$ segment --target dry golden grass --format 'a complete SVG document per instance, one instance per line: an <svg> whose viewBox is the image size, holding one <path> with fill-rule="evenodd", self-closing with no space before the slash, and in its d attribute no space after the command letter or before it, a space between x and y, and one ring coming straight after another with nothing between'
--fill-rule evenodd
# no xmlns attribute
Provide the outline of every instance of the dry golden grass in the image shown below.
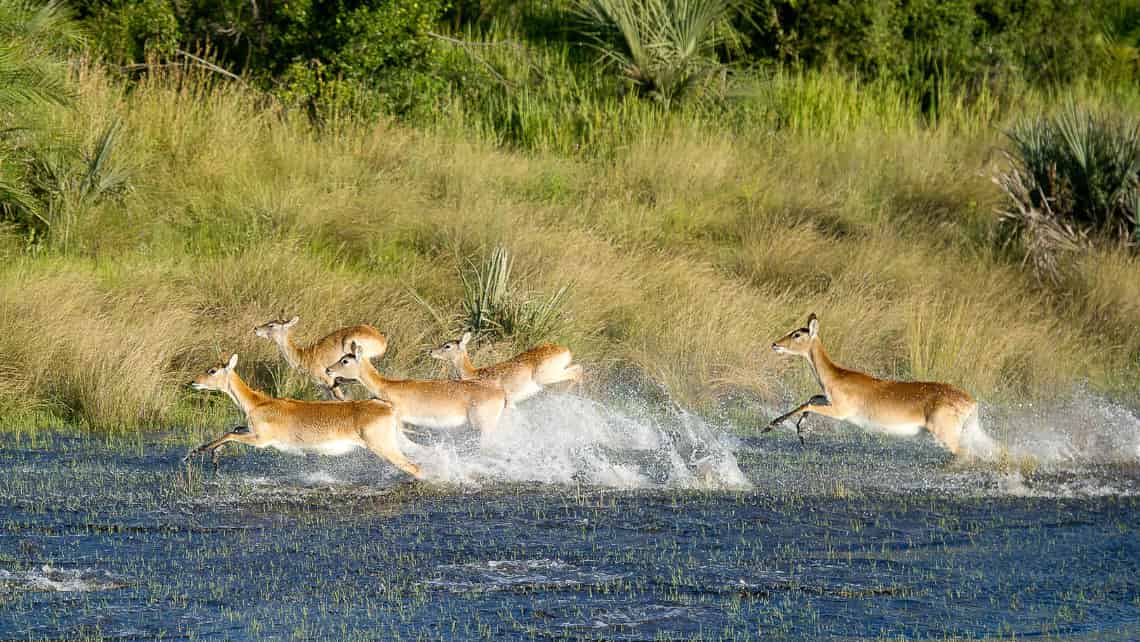
<svg viewBox="0 0 1140 642"><path fill-rule="evenodd" d="M1015 265L991 252L987 221L999 196L986 177L997 128L853 128L847 136L813 136L805 124L787 133L715 134L693 126L635 146L607 161L514 153L460 138L413 131L385 123L317 132L240 90L185 76L152 77L127 94L95 68L83 67L79 108L53 114L61 131L98 132L113 118L122 118L125 136L115 160L131 175L134 193L75 212L68 248L33 257L19 254L16 237L0 236L6 263L0 272L0 411L17 423L68 420L103 428L214 422L233 414L226 401L186 391L191 374L236 351L244 374L277 395L312 395L311 387L284 366L271 343L252 336L253 326L275 316L298 314L302 342L351 323L372 323L390 335L392 348L379 366L391 373L437 376L440 366L426 357L427 347L458 334L459 266L501 244L512 250L524 288L547 293L572 282L563 336L598 387L631 365L665 386L679 401L700 406L741 394L771 400L787 392L807 394L814 385L802 364L773 356L769 343L816 312L833 359L880 375L950 381L986 399L1055 394L1082 380L1102 389L1125 390L1137 382L1140 264L1124 250L1085 256L1066 291L1043 291ZM477 344L473 357L481 363L510 355L525 345ZM413 291L444 316L442 322L415 299Z"/></svg>

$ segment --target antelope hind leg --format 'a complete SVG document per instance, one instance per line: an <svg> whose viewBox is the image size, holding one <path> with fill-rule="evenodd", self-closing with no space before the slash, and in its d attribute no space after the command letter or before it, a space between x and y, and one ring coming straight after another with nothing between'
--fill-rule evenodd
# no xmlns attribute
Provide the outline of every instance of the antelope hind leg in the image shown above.
<svg viewBox="0 0 1140 642"><path fill-rule="evenodd" d="M396 433L399 429L398 424L369 427L362 436L366 446L375 454L387 460L400 469L418 479L423 479L423 473L419 466L410 461L397 446Z"/></svg>

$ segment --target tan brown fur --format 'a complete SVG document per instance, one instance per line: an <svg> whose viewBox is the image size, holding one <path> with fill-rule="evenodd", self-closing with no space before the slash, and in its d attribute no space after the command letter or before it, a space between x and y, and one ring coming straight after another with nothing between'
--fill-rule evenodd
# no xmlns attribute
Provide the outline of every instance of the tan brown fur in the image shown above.
<svg viewBox="0 0 1140 642"><path fill-rule="evenodd" d="M412 380L389 379L380 374L364 355L359 345L353 345L353 350L327 367L326 372L332 378L358 381L379 398L392 404L404 422L421 426L451 428L467 424L485 436L492 434L498 427L507 400L502 387L493 383L480 381Z"/></svg>
<svg viewBox="0 0 1140 642"><path fill-rule="evenodd" d="M963 430L976 431L974 438L992 446L992 442L977 426L977 404L970 394L949 384L934 382L906 382L882 379L837 365L828 357L818 333L819 321L812 313L807 326L790 332L772 345L774 351L806 358L824 392L772 421L764 432L787 419L797 418L797 432L805 415L811 413L851 422L864 427L874 427L896 434L911 434L925 428L954 455L962 452Z"/></svg>
<svg viewBox="0 0 1140 642"><path fill-rule="evenodd" d="M247 417L248 432L232 431L192 451L216 456L216 451L226 443L235 442L258 447L273 447L284 451L341 453L356 447L366 448L417 478L423 476L420 468L405 457L397 445L400 423L392 406L380 400L348 401L304 401L274 398L248 387L235 371L237 357L235 353L227 363L216 366L196 378L192 384L195 389L226 392Z"/></svg>
<svg viewBox="0 0 1140 642"><path fill-rule="evenodd" d="M386 352L388 344L386 336L370 325L359 325L342 328L305 347L300 346L293 340L292 330L300 318L295 316L288 321L276 320L270 321L253 329L257 336L273 340L278 346L283 356L292 367L309 375L324 392L339 400L345 399L344 392L339 385L324 372L326 366L350 350L350 346L354 343L361 346L368 358L379 358Z"/></svg>
<svg viewBox="0 0 1140 642"><path fill-rule="evenodd" d="M430 352L432 357L450 363L461 379L493 382L502 386L510 402L514 403L529 398L547 387L562 383L575 385L580 384L583 375L581 365L572 364L572 353L567 347L548 343L519 354L508 360L493 365L477 368L471 362L466 347L472 335L466 332L461 339L447 342Z"/></svg>

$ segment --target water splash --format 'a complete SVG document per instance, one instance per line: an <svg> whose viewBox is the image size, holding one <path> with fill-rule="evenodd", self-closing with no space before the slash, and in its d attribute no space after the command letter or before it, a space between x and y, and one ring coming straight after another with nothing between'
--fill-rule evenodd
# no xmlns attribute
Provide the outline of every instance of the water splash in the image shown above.
<svg viewBox="0 0 1140 642"><path fill-rule="evenodd" d="M1140 462L1140 418L1134 409L1083 389L1078 389L1068 397L1051 401L987 407L982 422L1004 447L1008 456L1016 460L1031 459L1043 464L1107 464Z"/></svg>
<svg viewBox="0 0 1140 642"><path fill-rule="evenodd" d="M415 444L407 447L408 456L422 465L431 478L460 483L478 483L482 481L515 481L567 484L577 483L620 488L684 488L745 489L751 486L732 453L736 439L693 414L677 408L653 409L642 401L626 401L620 411L606 404L571 395L544 395L510 409L496 433L479 442L448 435L431 445Z"/></svg>
<svg viewBox="0 0 1140 642"><path fill-rule="evenodd" d="M80 569L67 569L44 565L37 569L31 569L23 571L11 571L0 569L0 587L6 587L10 590L21 591L81 592L112 590L128 586L122 579L105 571L90 568Z"/></svg>

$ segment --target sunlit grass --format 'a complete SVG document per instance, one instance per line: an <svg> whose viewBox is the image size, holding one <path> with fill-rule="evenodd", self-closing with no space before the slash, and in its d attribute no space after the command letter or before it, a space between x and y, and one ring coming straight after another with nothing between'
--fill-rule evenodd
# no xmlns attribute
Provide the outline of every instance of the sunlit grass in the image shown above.
<svg viewBox="0 0 1140 642"><path fill-rule="evenodd" d="M20 252L20 237L6 236L0 282L1 409L22 424L67 421L108 428L219 421L232 408L183 387L193 372L236 350L251 381L276 394L311 397L312 390L283 367L272 346L253 337L252 326L284 313L301 315L306 340L347 324L370 322L393 338L381 370L397 374L439 375L424 350L455 333L448 321L462 313L461 270L500 245L508 249L529 290L548 296L573 283L560 308L555 340L569 344L590 373L589 391L632 367L661 383L682 403L712 409L726 399L774 399L811 392L814 384L801 363L776 358L767 346L816 311L831 355L839 362L881 375L946 380L989 400L1055 395L1084 380L1095 389L1124 394L1137 389L1134 284L1139 267L1126 251L1091 254L1068 284L1043 290L1016 262L992 249L992 212L1001 196L988 177L1003 124L986 105L963 105L960 115L933 125L904 122L905 106L891 107L887 89L850 89L829 80L783 76L769 81L774 97L750 103L767 115L779 104L800 112L789 124L733 118L720 127L676 112L654 134L616 144L596 137L606 153L578 156L505 150L477 126L427 133L385 122L346 124L320 131L241 88L173 70L144 79L128 93L96 67L78 67L79 105L44 116L58 128L94 141L116 119L122 123L112 161L133 188L122 200L94 202L75 211L66 248L47 246L33 256ZM520 345L483 345L476 359L508 355ZM1091 103L1135 100L1078 88ZM602 132L617 132L621 107L615 113ZM796 108L799 93L819 105Z"/></svg>

